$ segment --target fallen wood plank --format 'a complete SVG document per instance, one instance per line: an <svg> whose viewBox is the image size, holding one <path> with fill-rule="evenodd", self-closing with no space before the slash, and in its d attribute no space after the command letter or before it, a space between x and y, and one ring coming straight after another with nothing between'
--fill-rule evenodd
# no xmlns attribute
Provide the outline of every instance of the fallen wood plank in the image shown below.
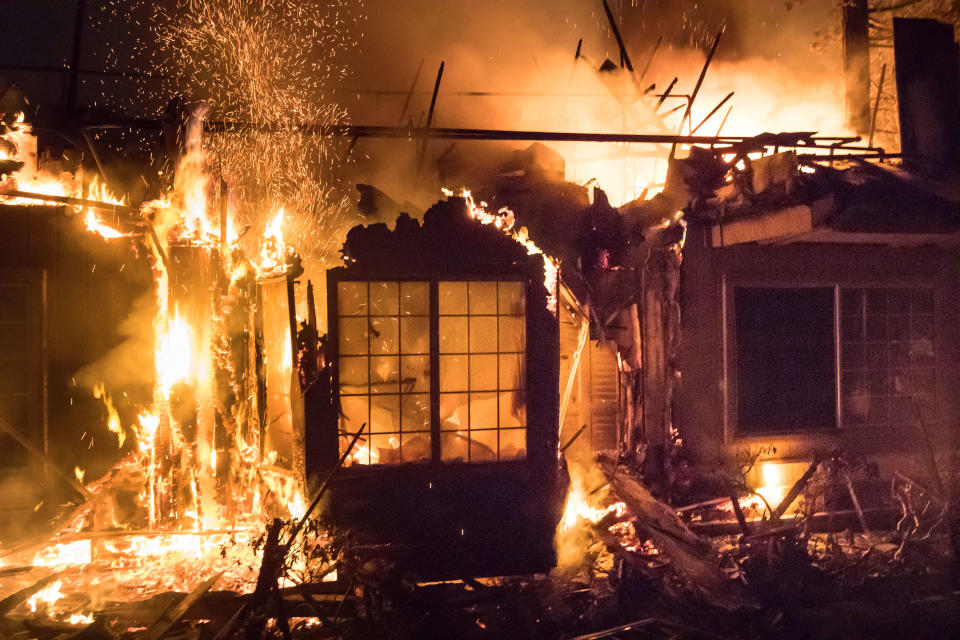
<svg viewBox="0 0 960 640"><path fill-rule="evenodd" d="M745 517L739 503L739 497L736 490L732 489L730 493L730 501L739 526L743 535L748 536L749 532Z"/></svg>
<svg viewBox="0 0 960 640"><path fill-rule="evenodd" d="M693 591L701 595L704 600L720 608L731 610L756 606L755 602L745 592L741 584L730 580L720 569L718 558L710 543L693 533L669 506L654 498L645 487L628 473L601 462L600 467L610 479L613 492L625 503L629 511L636 517L634 525L639 535L648 538L662 555L670 561L671 566Z"/></svg>
<svg viewBox="0 0 960 640"><path fill-rule="evenodd" d="M835 533L852 527L856 527L859 523L855 511L851 509L831 512L820 512L806 519L805 526L808 533ZM864 515L872 530L892 531L901 515L900 508L891 507L878 509L864 509ZM737 535L740 531L739 524L733 519L727 520L699 522L690 523L690 528L699 535L709 537L728 535ZM785 518L780 521L786 525L790 520Z"/></svg>
<svg viewBox="0 0 960 640"><path fill-rule="evenodd" d="M165 610L153 624L141 636L142 640L159 640L186 612L189 608L211 589L222 576L224 572L219 572L211 578L203 582L191 592L174 605Z"/></svg>
<svg viewBox="0 0 960 640"><path fill-rule="evenodd" d="M816 471L820 463L820 457L816 455L804 474L796 481L787 494L776 507L771 515L771 520L779 520L793 502L805 488Z"/></svg>
<svg viewBox="0 0 960 640"><path fill-rule="evenodd" d="M859 521L862 531L868 536L872 538L873 534L868 525L862 508L861 508L858 497L854 489L851 477L845 468L842 473L850 497Z"/></svg>

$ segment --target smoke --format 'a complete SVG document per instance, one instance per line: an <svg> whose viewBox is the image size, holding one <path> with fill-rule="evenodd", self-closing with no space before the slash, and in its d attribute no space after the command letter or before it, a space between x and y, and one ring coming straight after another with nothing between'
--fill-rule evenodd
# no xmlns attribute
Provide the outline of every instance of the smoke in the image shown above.
<svg viewBox="0 0 960 640"><path fill-rule="evenodd" d="M840 49L834 28L840 20L834 1L816 0L776 3L748 3L714 0L676 3L612 2L637 78L650 62L646 75L637 85L625 74L596 72L605 59L619 64L619 51L600 3L568 0L549 3L483 2L413 0L403 4L369 0L361 51L355 65L356 92L347 106L355 123L390 125L405 124L424 125L439 62L446 62L432 126L559 131L640 133L678 130L682 109L665 118L653 114L655 100L637 101L636 92L656 82L656 94L678 76L673 95L691 93L714 37L722 27L724 34L693 109L692 122L697 125L729 91L735 96L705 124L698 134L716 134L728 106L733 107L722 132L750 136L764 131L811 130L830 135L844 135ZM454 161L481 164L526 144L507 144L430 142L426 159L418 159L416 143L363 141L357 146L362 157L352 176L356 182L374 183L398 201L409 199L424 209L443 185L437 169ZM566 158L568 179L583 183L594 177L618 205L663 181L666 149L634 145L550 144ZM425 61L407 110L402 109L421 60ZM684 102L681 98L668 98L660 109L661 114ZM579 39L582 58L574 60Z"/></svg>
<svg viewBox="0 0 960 640"><path fill-rule="evenodd" d="M126 389L138 386L152 387L154 375L154 334L152 327L156 311L156 304L154 292L150 291L142 294L132 302L130 314L115 328L120 340L118 344L101 357L81 368L74 377L78 386L92 390L99 385L104 385L107 390Z"/></svg>

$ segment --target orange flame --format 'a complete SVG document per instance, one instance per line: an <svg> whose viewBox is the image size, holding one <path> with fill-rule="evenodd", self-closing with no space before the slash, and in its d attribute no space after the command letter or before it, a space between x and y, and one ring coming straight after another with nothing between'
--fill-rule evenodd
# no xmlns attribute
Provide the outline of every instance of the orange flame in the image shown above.
<svg viewBox="0 0 960 640"><path fill-rule="evenodd" d="M549 256L530 239L528 231L526 227L515 228L515 214L508 207L502 207L495 215L487 210L487 203L482 201L478 205L475 201L470 190L464 188L457 194L452 190L444 188L441 192L448 197L456 195L465 199L470 216L484 225L491 225L508 235L527 250L528 255L542 255L544 267L544 285L548 293L546 307L555 315L557 311L557 288L559 272L559 263Z"/></svg>

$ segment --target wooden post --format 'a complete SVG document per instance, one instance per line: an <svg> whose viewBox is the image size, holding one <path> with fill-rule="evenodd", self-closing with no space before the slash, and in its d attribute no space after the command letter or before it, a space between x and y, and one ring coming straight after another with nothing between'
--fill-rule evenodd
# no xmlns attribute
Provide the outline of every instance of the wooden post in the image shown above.
<svg viewBox="0 0 960 640"><path fill-rule="evenodd" d="M844 0L841 4L842 20L843 64L844 76L846 119L849 127L859 134L866 134L870 127L869 97L870 91L869 48L869 12L867 0Z"/></svg>

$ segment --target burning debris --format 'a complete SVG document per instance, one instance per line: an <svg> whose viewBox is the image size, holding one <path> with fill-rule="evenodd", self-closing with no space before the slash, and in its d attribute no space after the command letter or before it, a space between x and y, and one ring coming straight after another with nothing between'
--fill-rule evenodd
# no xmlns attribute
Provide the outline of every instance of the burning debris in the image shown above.
<svg viewBox="0 0 960 640"><path fill-rule="evenodd" d="M581 40L574 65L607 87L621 133L489 130L433 126L445 62L440 65L425 126L352 126L325 84L342 64L331 54L318 80L302 73L304 58L343 46L347 33L316 39L351 22L340 2L325 15L284 1L257 8L229 1L183 4L160 31L173 65L209 91L210 102L173 98L159 120L133 123L160 132L166 160L137 198L114 196L91 132L127 127L113 122L79 126L95 165L44 157L18 95L0 95L0 212L82 228L76 246L111 254L111 283L126 269L142 274L129 322L146 358L124 360L136 379L118 385L117 358L58 372L93 409L100 432L78 438L110 459L107 467L65 464L47 432L47 263L29 253L26 272L0 280L0 330L14 325L37 354L4 337L0 347L38 387L6 395L40 398L41 409L0 415L0 432L26 451L37 476L51 472L76 494L64 505L37 504L49 524L0 547L0 633L16 638L445 637L622 637L639 634L679 637L825 637L884 629L877 598L925 637L957 621L947 568L956 559L955 446L944 388L955 387L956 277L949 268L960 231L948 155L907 145L902 168L885 150L847 134L823 136L811 131L726 135L732 91L694 117L724 30L712 31L689 94L644 80L661 40L642 65L631 53L621 14L601 3L621 61L591 62ZM466 185L425 209L364 183L350 232L340 176L360 137L404 139L416 154L413 194L441 183ZM541 143L615 145L623 179L567 181L568 158ZM501 155L480 172L457 143L536 141ZM901 43L950 39L941 25L893 22ZM419 184L430 139L457 140L436 158L436 175ZM904 106L901 119L921 132L926 117ZM58 300L65 268L56 263L57 314L75 311ZM867 612L839 618L841 605ZM113 344L94 353L129 354ZM342 265L329 268L342 241Z"/></svg>

